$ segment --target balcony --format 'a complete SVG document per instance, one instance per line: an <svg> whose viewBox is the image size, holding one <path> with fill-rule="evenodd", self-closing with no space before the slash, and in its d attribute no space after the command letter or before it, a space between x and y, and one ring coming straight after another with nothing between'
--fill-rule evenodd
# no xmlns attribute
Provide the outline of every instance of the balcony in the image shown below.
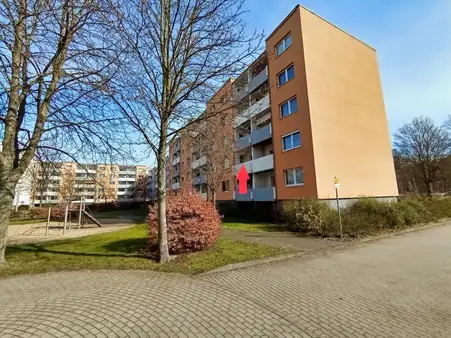
<svg viewBox="0 0 451 338"><path fill-rule="evenodd" d="M199 176L198 176L194 178L193 179L193 185L198 185L205 184L207 180L206 181L206 177L205 175L201 175Z"/></svg>
<svg viewBox="0 0 451 338"><path fill-rule="evenodd" d="M235 172L239 172L238 171L242 164L243 164L248 172L249 173L255 173L270 170L274 168L274 159L273 154L271 154L259 158L242 163L235 165L234 168Z"/></svg>
<svg viewBox="0 0 451 338"><path fill-rule="evenodd" d="M249 84L248 88L248 92L251 93L253 91L266 81L268 80L268 74L267 67L265 67L262 71L252 78Z"/></svg>
<svg viewBox="0 0 451 338"><path fill-rule="evenodd" d="M253 200L258 202L263 201L274 201L275 199L275 187L266 187L264 188L256 188L252 189Z"/></svg>
<svg viewBox="0 0 451 338"><path fill-rule="evenodd" d="M180 188L180 182L176 182L178 183L173 183L172 185L172 189L175 190L181 189Z"/></svg>
<svg viewBox="0 0 451 338"><path fill-rule="evenodd" d="M248 202L253 201L258 202L262 202L275 201L275 187L266 187L264 188L259 188L249 189L247 193L248 194L239 194L238 192L234 192L234 197L236 201L241 201Z"/></svg>
<svg viewBox="0 0 451 338"><path fill-rule="evenodd" d="M92 174L96 173L96 170L92 169L87 169L89 170L83 169L77 169L76 168L75 173L88 173Z"/></svg>
<svg viewBox="0 0 451 338"><path fill-rule="evenodd" d="M192 162L192 169L196 169L206 164L207 162L207 158L204 156Z"/></svg>
<svg viewBox="0 0 451 338"><path fill-rule="evenodd" d="M251 134L247 135L238 139L235 144L236 150L242 149L247 147L250 146L251 142L251 138L250 135Z"/></svg>
<svg viewBox="0 0 451 338"><path fill-rule="evenodd" d="M249 191L245 194L239 194L236 190L234 193L234 197L236 201L241 201L248 202L252 201L252 195L251 190L247 190Z"/></svg>
<svg viewBox="0 0 451 338"><path fill-rule="evenodd" d="M118 182L128 182L133 183L137 180L136 179L135 177L119 177L118 180Z"/></svg>
<svg viewBox="0 0 451 338"><path fill-rule="evenodd" d="M172 160L172 165L175 165L179 163L180 161L180 156L177 157Z"/></svg>
<svg viewBox="0 0 451 338"><path fill-rule="evenodd" d="M271 138L272 136L272 129L271 124L269 124L261 128L257 129L250 134L250 143L253 145L257 144L261 142Z"/></svg>
<svg viewBox="0 0 451 338"><path fill-rule="evenodd" d="M173 168L172 171L172 177L179 176L180 174L180 168Z"/></svg>
<svg viewBox="0 0 451 338"><path fill-rule="evenodd" d="M235 125L237 126L245 122L258 114L263 111L269 108L270 106L269 98L269 94L267 94L264 98L260 100L255 103L250 107L242 112L236 117L235 121Z"/></svg>
<svg viewBox="0 0 451 338"><path fill-rule="evenodd" d="M119 173L122 175L131 175L135 176L136 174L137 173L133 170L124 170L123 172L121 169Z"/></svg>

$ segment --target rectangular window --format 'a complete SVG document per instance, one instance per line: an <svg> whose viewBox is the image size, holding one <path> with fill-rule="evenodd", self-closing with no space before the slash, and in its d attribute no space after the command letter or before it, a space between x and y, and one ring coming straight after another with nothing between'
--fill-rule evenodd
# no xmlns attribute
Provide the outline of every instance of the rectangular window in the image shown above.
<svg viewBox="0 0 451 338"><path fill-rule="evenodd" d="M224 192L229 191L229 181L222 181L222 191Z"/></svg>
<svg viewBox="0 0 451 338"><path fill-rule="evenodd" d="M278 82L279 86L281 86L283 85L294 77L294 65L291 65L283 71L278 75Z"/></svg>
<svg viewBox="0 0 451 338"><path fill-rule="evenodd" d="M276 50L277 56L280 56L284 51L290 47L292 43L292 39L291 34L289 34L278 44L276 46Z"/></svg>
<svg viewBox="0 0 451 338"><path fill-rule="evenodd" d="M293 98L285 102L281 105L281 114L282 118L283 118L290 115L294 113L298 110L297 99L296 97Z"/></svg>
<svg viewBox="0 0 451 338"><path fill-rule="evenodd" d="M304 183L304 174L303 169L304 168L300 167L299 168L291 169L285 171L285 185L288 186L294 186L303 185Z"/></svg>
<svg viewBox="0 0 451 338"><path fill-rule="evenodd" d="M300 132L298 131L282 137L283 149L284 151L300 147L301 144L300 139Z"/></svg>

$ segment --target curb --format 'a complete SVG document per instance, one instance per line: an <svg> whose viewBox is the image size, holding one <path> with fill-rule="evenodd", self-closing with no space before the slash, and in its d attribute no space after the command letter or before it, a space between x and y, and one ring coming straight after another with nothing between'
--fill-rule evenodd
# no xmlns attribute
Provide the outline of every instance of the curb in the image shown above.
<svg viewBox="0 0 451 338"><path fill-rule="evenodd" d="M359 239L351 241L339 241L340 244L326 248L319 249L308 252L296 252L294 253L254 260L226 265L216 269L193 275L193 277L202 277L225 272L237 270L260 265L267 264L304 256L306 257L319 254L325 254L329 252L347 248L359 245L392 237L424 230L440 226L447 225L446 221L439 221L441 222L429 224L422 226L398 231Z"/></svg>

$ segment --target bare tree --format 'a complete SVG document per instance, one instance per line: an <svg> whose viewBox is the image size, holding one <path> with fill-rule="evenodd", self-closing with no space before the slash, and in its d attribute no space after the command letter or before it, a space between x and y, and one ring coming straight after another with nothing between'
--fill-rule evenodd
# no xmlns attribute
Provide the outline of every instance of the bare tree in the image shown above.
<svg viewBox="0 0 451 338"><path fill-rule="evenodd" d="M39 207L42 207L43 198L46 191L52 186L59 187L59 182L55 182L53 179L54 176L59 176L59 172L61 165L61 153L52 149L38 148L36 152L34 163L31 166L30 170L32 181L32 201L31 205L34 205L34 200L39 200ZM39 196L39 198L35 197Z"/></svg>
<svg viewBox="0 0 451 338"><path fill-rule="evenodd" d="M64 143L64 155L87 157L90 150L96 149L98 156L106 156L119 147L113 146L114 135L120 135L121 124L106 102L96 94L114 73L115 55L120 54L113 43L107 39L107 29L99 18L104 9L100 1L92 0L56 0L52 1L32 0L1 0L0 5L0 131L3 146L0 154L0 262L4 261L8 223L15 187L34 157L37 149L43 147L55 149L54 144ZM109 128L117 125L117 132Z"/></svg>
<svg viewBox="0 0 451 338"><path fill-rule="evenodd" d="M420 177L425 186L428 195L433 194L433 184L436 178L443 160L450 154L451 144L451 136L444 126L437 126L432 119L425 117L420 117L413 119L411 123L406 124L397 131L394 136L394 141L395 149L400 161L404 163L409 163L412 170L418 171Z"/></svg>
<svg viewBox="0 0 451 338"><path fill-rule="evenodd" d="M208 109L205 113L206 115L210 114L211 118L207 118L188 128L187 133L188 138L193 154L193 160L198 159L205 159L203 163L192 171L192 179L195 180L201 177L205 178L205 184L209 192L209 198L215 205L217 194L223 181L228 180L233 176L234 133L233 122L233 111L231 108L229 99L225 99L225 105L217 105ZM214 114L217 109L221 110L222 114Z"/></svg>
<svg viewBox="0 0 451 338"><path fill-rule="evenodd" d="M109 92L130 124L137 130L143 141L156 155L158 184L157 191L159 261L164 262L169 259L166 225L166 168L167 142L170 137L179 131L184 124L199 116L207 102L226 80L239 74L252 57L257 55L260 36L254 33L249 36L246 31L246 25L242 18L244 0L169 0L149 1L133 0L129 1L111 0L116 8L115 18L107 18L109 22L115 23L114 31L118 45L124 44L128 58L123 64L123 74L116 83L109 83Z"/></svg>

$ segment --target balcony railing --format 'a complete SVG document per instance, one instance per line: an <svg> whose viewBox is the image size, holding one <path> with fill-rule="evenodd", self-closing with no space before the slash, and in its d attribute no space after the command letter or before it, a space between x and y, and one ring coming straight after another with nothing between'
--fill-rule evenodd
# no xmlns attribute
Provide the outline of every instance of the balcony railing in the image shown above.
<svg viewBox="0 0 451 338"><path fill-rule="evenodd" d="M262 71L252 78L250 79L249 83L245 84L246 85L241 86L239 91L235 91L234 96L234 100L237 102L253 91L263 83L268 80L268 74L267 67L265 67Z"/></svg>
<svg viewBox="0 0 451 338"><path fill-rule="evenodd" d="M173 178L175 176L179 176L180 174L180 168L175 169L174 167L172 170L172 174Z"/></svg>
<svg viewBox="0 0 451 338"><path fill-rule="evenodd" d="M236 201L244 201L248 202L252 201L252 194L250 190L247 190L249 191L245 194L241 194L237 191L234 192L234 196Z"/></svg>
<svg viewBox="0 0 451 338"><path fill-rule="evenodd" d="M199 176L198 176L194 178L193 179L193 185L196 185L205 184L207 180L206 181L206 177L205 175L201 175Z"/></svg>
<svg viewBox="0 0 451 338"><path fill-rule="evenodd" d="M251 138L251 144L254 145L271 138L272 136L272 129L271 124L269 124L252 132L250 136Z"/></svg>
<svg viewBox="0 0 451 338"><path fill-rule="evenodd" d="M243 137L239 138L238 138L235 144L236 150L242 149L247 147L250 146L251 142L250 134Z"/></svg>
<svg viewBox="0 0 451 338"><path fill-rule="evenodd" d="M172 160L172 165L175 165L179 163L180 161L180 156L176 157Z"/></svg>
<svg viewBox="0 0 451 338"><path fill-rule="evenodd" d="M234 191L234 197L236 201L249 201L262 202L275 201L275 187L265 187L263 188L259 188L249 189L247 193L245 194L240 194L236 191L235 193Z"/></svg>
<svg viewBox="0 0 451 338"><path fill-rule="evenodd" d="M251 93L253 91L263 83L268 80L268 76L267 67L265 67L262 71L252 78L249 84L248 88L248 92Z"/></svg>
<svg viewBox="0 0 451 338"><path fill-rule="evenodd" d="M235 165L234 168L235 172L239 172L238 171L242 164L243 164L248 172L249 173L253 173L265 171L270 170L274 168L274 159L273 154L271 154L259 158L242 163Z"/></svg>
<svg viewBox="0 0 451 338"><path fill-rule="evenodd" d="M192 162L192 169L195 169L204 165L207 163L207 158L204 156Z"/></svg>
<svg viewBox="0 0 451 338"><path fill-rule="evenodd" d="M235 119L235 123L237 126L240 125L258 114L263 111L269 108L270 106L269 98L269 94L268 93L265 97L255 103L250 107L239 114Z"/></svg>

